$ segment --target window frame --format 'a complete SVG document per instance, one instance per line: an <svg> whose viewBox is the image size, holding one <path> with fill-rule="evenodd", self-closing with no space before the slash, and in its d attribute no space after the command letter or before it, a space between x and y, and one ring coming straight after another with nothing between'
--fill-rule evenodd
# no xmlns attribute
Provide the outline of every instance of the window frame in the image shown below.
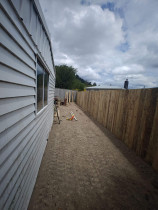
<svg viewBox="0 0 158 210"><path fill-rule="evenodd" d="M50 74L46 67L40 58L41 57L36 56L36 88L35 93L36 91L35 102L35 107L36 115L38 115L45 110L48 105L48 99L49 88L49 84ZM47 103L45 106L44 103L44 91L45 93L44 88L44 75L43 78L43 95L42 100L43 106L38 112L37 107L37 93L38 89L37 84L37 71L38 65L41 66L44 73L46 72L48 75L48 80L47 95Z"/></svg>

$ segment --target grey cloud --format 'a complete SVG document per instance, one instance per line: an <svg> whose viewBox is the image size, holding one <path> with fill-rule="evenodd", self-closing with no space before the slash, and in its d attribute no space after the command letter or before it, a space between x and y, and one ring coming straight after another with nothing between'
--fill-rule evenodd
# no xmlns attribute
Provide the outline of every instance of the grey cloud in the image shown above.
<svg viewBox="0 0 158 210"><path fill-rule="evenodd" d="M157 29L158 15L157 11L158 5L158 0L147 1L149 0L132 1L122 0L110 0L115 5L115 9L120 9L124 13L121 17L114 12L108 10L108 8L102 10L100 5L109 2L109 0L91 0L90 2L90 6L85 5L81 5L79 0L64 0L52 1L48 0L44 1L40 0L41 5L50 31L52 35L52 43L53 47L55 64L61 64L65 63L73 66L78 69L79 75L88 80L93 81L98 81L98 83L116 83L122 86L122 82L126 77L130 78L131 87L144 84L147 87L158 86L158 27ZM117 47L126 42L129 46L127 50L123 52Z"/></svg>

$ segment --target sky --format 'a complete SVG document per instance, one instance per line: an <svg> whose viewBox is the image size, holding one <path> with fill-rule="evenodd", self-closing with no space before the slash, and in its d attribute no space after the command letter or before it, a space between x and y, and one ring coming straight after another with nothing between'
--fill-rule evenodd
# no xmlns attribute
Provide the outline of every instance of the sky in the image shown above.
<svg viewBox="0 0 158 210"><path fill-rule="evenodd" d="M124 80L128 78L129 82L129 88L143 88L158 87L158 0L39 0L51 35L52 45L55 65L67 64L76 68L79 76L88 81L97 83L97 85L111 85L123 87Z"/></svg>

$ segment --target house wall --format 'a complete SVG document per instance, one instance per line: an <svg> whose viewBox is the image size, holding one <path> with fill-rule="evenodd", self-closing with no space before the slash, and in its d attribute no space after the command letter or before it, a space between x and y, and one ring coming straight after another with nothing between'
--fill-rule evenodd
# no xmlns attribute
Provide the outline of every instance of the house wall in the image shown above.
<svg viewBox="0 0 158 210"><path fill-rule="evenodd" d="M55 79L53 57L48 30L43 17L38 1L24 0L0 0L1 7L0 18L1 23L0 36L1 45L0 54L0 209L27 209L27 208L36 179L41 161L47 142L49 134L53 121L53 108ZM48 104L44 109L37 113L36 108L36 66L37 56L45 68L49 73Z"/></svg>

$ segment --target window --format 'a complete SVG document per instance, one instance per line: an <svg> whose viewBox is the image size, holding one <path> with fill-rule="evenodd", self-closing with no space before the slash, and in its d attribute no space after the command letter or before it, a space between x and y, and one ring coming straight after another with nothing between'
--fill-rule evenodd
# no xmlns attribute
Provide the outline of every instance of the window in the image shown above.
<svg viewBox="0 0 158 210"><path fill-rule="evenodd" d="M45 70L43 66L41 65L39 61L37 61L37 112L38 112L47 105L48 101L48 89L49 75Z"/></svg>

